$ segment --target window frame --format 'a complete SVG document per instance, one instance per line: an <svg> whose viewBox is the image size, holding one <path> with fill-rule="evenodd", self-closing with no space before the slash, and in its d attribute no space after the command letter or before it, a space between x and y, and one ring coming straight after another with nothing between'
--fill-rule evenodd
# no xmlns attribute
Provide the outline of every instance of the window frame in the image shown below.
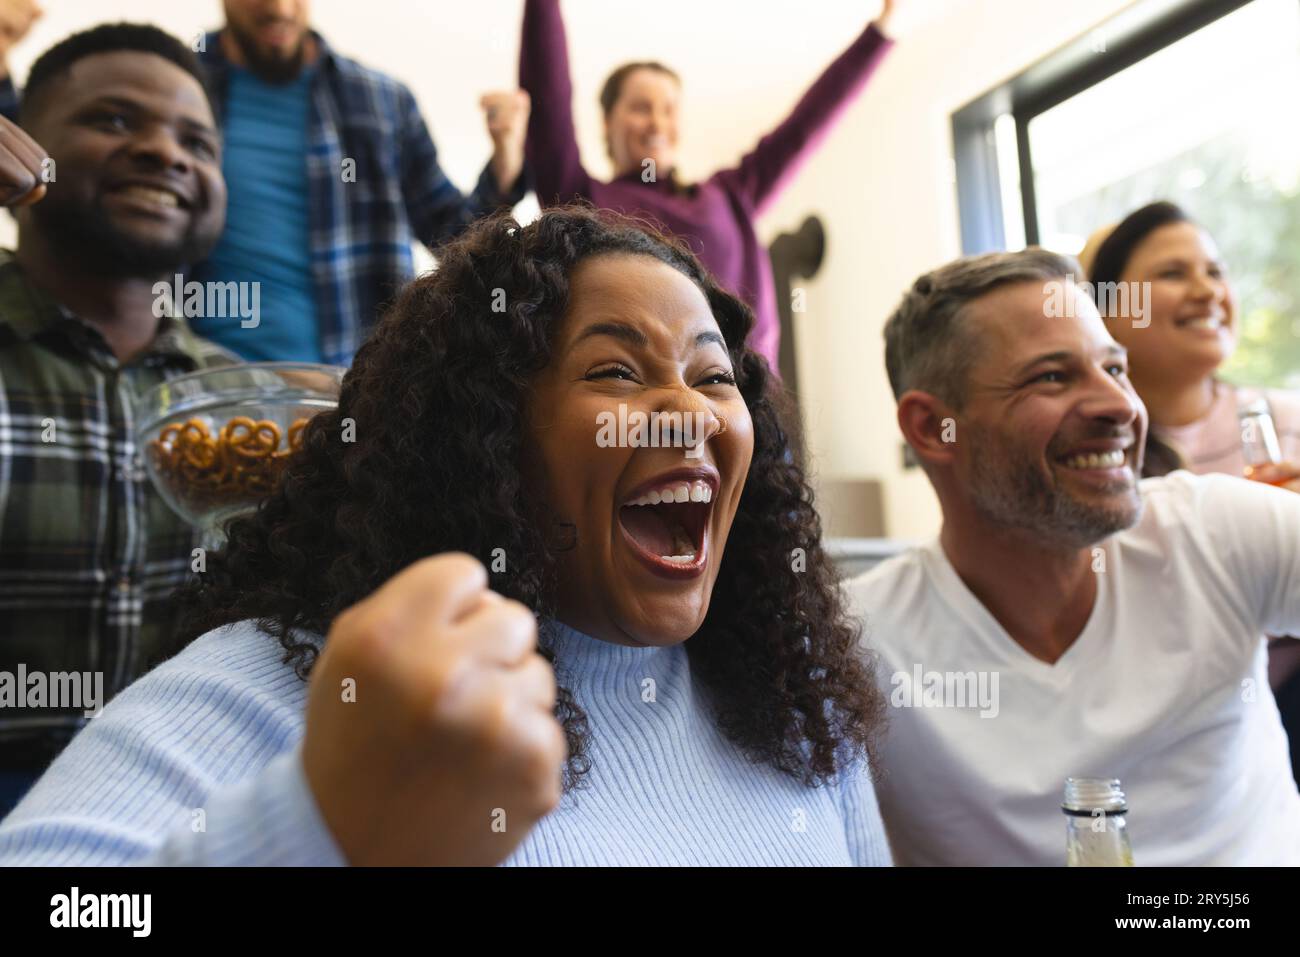
<svg viewBox="0 0 1300 957"><path fill-rule="evenodd" d="M994 125L999 116L1010 113L1015 125L1020 194L1026 245L1036 245L1040 238L1032 160L1029 141L1029 123L1033 118L1248 4L1254 0L1143 0L1099 24L1096 28L1043 58L1019 74L956 111L951 117L962 250L967 255L1005 249L1006 236ZM1104 41L1104 53L1094 49L1099 38Z"/></svg>

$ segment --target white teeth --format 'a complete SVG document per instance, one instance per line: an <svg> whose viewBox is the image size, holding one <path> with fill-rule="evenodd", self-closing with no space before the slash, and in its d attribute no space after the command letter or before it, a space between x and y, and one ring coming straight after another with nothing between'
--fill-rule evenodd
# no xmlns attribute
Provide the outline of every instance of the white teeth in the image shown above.
<svg viewBox="0 0 1300 957"><path fill-rule="evenodd" d="M1183 320L1180 325L1196 328L1209 329L1218 329L1223 323L1223 318L1220 316L1204 316L1191 319Z"/></svg>
<svg viewBox="0 0 1300 957"><path fill-rule="evenodd" d="M1124 450L1112 450L1104 453L1092 453L1076 455L1065 460L1064 464L1070 469L1092 469L1117 468L1125 464L1126 458Z"/></svg>
<svg viewBox="0 0 1300 957"><path fill-rule="evenodd" d="M693 552L689 554L670 556L659 556L663 560L675 564L687 564L695 562L696 556Z"/></svg>
<svg viewBox="0 0 1300 957"><path fill-rule="evenodd" d="M712 488L705 482L700 481L692 483L680 483L657 490L653 490L638 498L627 503L632 506L656 505L664 503L712 502Z"/></svg>
<svg viewBox="0 0 1300 957"><path fill-rule="evenodd" d="M169 192L142 186L128 186L120 191L155 204L170 207L177 207L178 203L177 197Z"/></svg>

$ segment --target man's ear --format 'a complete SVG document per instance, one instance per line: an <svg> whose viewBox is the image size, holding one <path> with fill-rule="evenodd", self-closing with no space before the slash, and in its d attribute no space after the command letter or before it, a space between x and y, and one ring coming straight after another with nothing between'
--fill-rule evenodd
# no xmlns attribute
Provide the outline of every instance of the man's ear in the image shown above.
<svg viewBox="0 0 1300 957"><path fill-rule="evenodd" d="M899 397L897 408L897 422L904 437L922 463L941 466L951 466L956 454L957 428L956 417L946 403L932 394L918 390L908 390Z"/></svg>

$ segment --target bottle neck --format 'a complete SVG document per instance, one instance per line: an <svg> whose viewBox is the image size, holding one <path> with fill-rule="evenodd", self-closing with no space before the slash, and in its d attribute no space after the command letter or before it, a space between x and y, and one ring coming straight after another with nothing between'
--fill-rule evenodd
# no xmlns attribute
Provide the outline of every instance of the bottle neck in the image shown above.
<svg viewBox="0 0 1300 957"><path fill-rule="evenodd" d="M1067 823L1067 863L1071 866L1132 866L1132 857L1127 834L1126 815L1128 807L1118 779L1068 778L1066 783L1062 807Z"/></svg>
<svg viewBox="0 0 1300 957"><path fill-rule="evenodd" d="M1066 778L1062 808L1067 815L1084 817L1122 815L1127 812L1127 801L1118 779L1084 778Z"/></svg>

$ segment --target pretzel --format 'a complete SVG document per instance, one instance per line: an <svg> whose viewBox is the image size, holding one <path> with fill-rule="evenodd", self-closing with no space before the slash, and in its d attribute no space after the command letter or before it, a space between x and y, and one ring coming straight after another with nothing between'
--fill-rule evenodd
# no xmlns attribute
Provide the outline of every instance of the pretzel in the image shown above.
<svg viewBox="0 0 1300 957"><path fill-rule="evenodd" d="M249 417L238 417L229 421L221 431L221 439L230 453L241 458L252 459L259 459L271 456L280 444L280 430L276 424L266 420L255 422Z"/></svg>
<svg viewBox="0 0 1300 957"><path fill-rule="evenodd" d="M288 449L283 453L278 453L286 455L300 448L303 441L303 430L308 422L304 417L296 420L290 426L287 433L287 441Z"/></svg>
<svg viewBox="0 0 1300 957"><path fill-rule="evenodd" d="M146 448L158 475L177 496L196 509L254 501L267 495L273 490L290 456L302 446L307 417L296 419L288 428L282 450L280 428L275 422L239 416L229 420L215 435L202 419L192 418L184 423L165 426Z"/></svg>
<svg viewBox="0 0 1300 957"><path fill-rule="evenodd" d="M176 447L185 464L201 469L212 468L216 463L219 452L216 444L210 437L205 426L200 420L192 419L181 428Z"/></svg>

